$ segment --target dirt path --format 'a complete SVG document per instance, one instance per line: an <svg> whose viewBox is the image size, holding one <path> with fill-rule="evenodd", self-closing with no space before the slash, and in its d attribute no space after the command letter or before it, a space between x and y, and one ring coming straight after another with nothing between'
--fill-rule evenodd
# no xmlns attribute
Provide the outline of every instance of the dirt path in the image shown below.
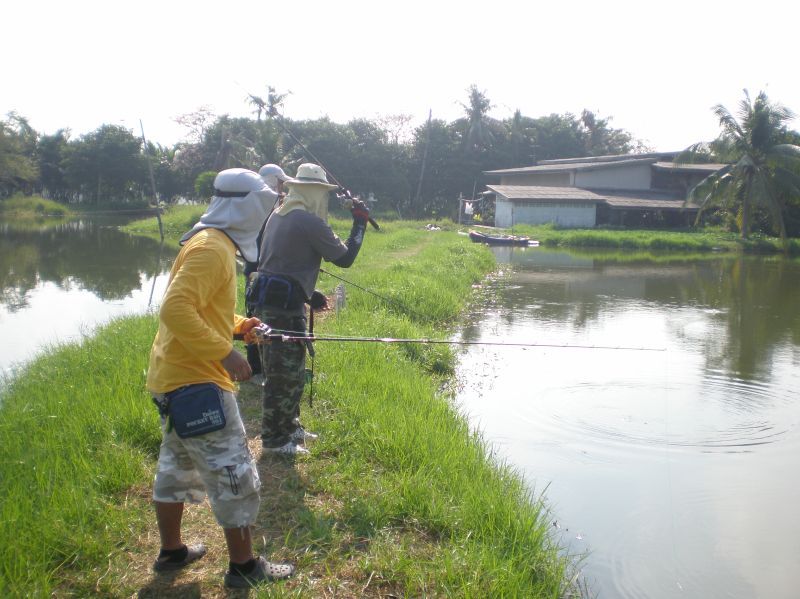
<svg viewBox="0 0 800 599"><path fill-rule="evenodd" d="M237 395L252 454L257 462L262 485L261 494L262 500L257 523L253 530L254 550L272 560L292 562L298 566L298 573L293 579L270 592L270 585L264 586L265 596L297 593L301 596L349 598L393 596L386 588L378 588L357 564L367 547L364 540L354 539L346 534L337 541L345 546L332 549L306 547L289 550L284 546L284 539L295 530L306 530L321 519L336 522L342 505L334 498L314 491L309 483L309 472L312 466L320 467L325 457L313 454L293 460L261 453L260 430L260 387L256 382L243 383ZM207 501L197 506L187 505L183 521L184 542L191 544L202 541L208 547L208 554L195 564L178 573L158 574L152 571L152 563L160 546L155 516L131 549L112 565L106 575L113 579L115 588L137 589L133 596L142 598L229 597L248 597L248 591L230 590L223 587L223 577L228 565L224 538ZM150 502L150 487L135 490L136 500Z"/></svg>

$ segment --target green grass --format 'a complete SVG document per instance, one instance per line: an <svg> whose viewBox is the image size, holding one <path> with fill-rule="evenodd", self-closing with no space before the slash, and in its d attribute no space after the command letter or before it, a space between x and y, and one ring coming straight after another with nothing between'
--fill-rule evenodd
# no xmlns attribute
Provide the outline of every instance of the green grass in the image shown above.
<svg viewBox="0 0 800 599"><path fill-rule="evenodd" d="M531 236L545 246L578 248L583 247L620 249L625 250L643 250L683 252L734 251L761 252L783 252L783 247L780 239L761 235L753 235L745 241L738 234L714 229L701 229L690 231L608 229L559 229L552 225L518 225L514 227L514 234ZM788 252L794 254L800 254L800 240L791 238L788 242Z"/></svg>
<svg viewBox="0 0 800 599"><path fill-rule="evenodd" d="M155 323L153 317L115 322L81 346L71 345L49 349L3 390L0 426L0 596L45 596L54 588L60 572L85 569L103 562L125 536L125 531L142 525L142 514L128 511L127 491L142 483L159 445L159 429L143 386L143 373Z"/></svg>
<svg viewBox="0 0 800 599"><path fill-rule="evenodd" d="M496 462L451 404L447 384L456 358L447 345L317 342L314 409L303 408L305 423L322 434L310 458L278 477L274 469L262 478L275 480L274 493L291 493L294 498L262 510L259 523L269 550L298 563L301 576L265 591L270 596L319 596L323 588L338 589L341 596L358 596L559 597L564 593L569 565L549 538L545 509L514 471ZM153 559L135 540L156 527L149 506L149 488L160 436L155 413L144 390L144 371L156 324L153 316L117 320L80 345L56 347L28 365L3 391L0 433L0 595L132 596L148 581L132 581L125 571ZM387 301L348 285L346 308L317 322L318 334L445 338L470 300L472 286L494 267L490 251L451 231L427 232L419 222L386 222L379 233L369 231L357 263L347 271L329 265L325 268L392 301ZM257 421L260 411L257 391L243 388L240 397L245 418ZM218 570L203 581L213 596L221 596ZM329 293L340 281L322 274L319 287ZM334 221L335 228L346 233L347 221Z"/></svg>
<svg viewBox="0 0 800 599"><path fill-rule="evenodd" d="M69 216L72 212L69 208L57 202L43 198L37 195L29 196L24 196L19 193L7 199L0 201L0 217L5 218L28 219L48 217L62 217Z"/></svg>

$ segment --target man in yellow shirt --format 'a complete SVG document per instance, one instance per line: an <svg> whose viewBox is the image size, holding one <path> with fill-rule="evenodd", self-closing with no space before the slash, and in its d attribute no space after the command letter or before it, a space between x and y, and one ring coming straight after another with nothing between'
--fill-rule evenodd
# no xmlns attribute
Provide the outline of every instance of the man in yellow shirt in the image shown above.
<svg viewBox="0 0 800 599"><path fill-rule="evenodd" d="M202 557L207 549L201 544L186 547L181 538L181 521L185 502L198 503L207 493L216 519L224 530L230 561L224 584L231 587L248 587L266 580L284 579L295 571L292 565L272 563L253 554L250 527L255 523L260 502L260 479L250 451L234 393L234 381L246 381L252 374L247 360L231 345L234 334L245 334L261 322L256 318L245 319L235 313L237 292L236 251L246 260L255 261L257 254L256 236L277 196L255 172L242 169L229 169L218 174L215 180L215 195L199 222L181 240L182 248L173 265L159 315L159 329L153 344L146 383L162 415L162 439L153 493L162 549L153 566L156 571L177 570ZM211 414L218 429L200 434L178 427L183 415L190 428Z"/></svg>

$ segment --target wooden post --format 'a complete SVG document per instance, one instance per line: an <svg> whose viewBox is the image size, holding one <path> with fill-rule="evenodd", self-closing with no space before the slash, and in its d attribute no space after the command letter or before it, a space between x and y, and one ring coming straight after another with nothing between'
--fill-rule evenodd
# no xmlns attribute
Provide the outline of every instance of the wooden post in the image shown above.
<svg viewBox="0 0 800 599"><path fill-rule="evenodd" d="M432 109L429 109L429 115L427 123L425 144L423 152L423 156L420 175L417 188L413 209L414 216L418 216L416 210L419 205L421 194L421 190L425 169L427 159L428 149L430 138L430 134L432 115Z"/></svg>
<svg viewBox="0 0 800 599"><path fill-rule="evenodd" d="M140 120L140 125L143 144L143 149L147 164L152 188L153 196L155 203L156 215L159 227L160 239L163 243L164 239L163 225L161 218L161 210L157 194L155 180L151 162L150 162L147 150L147 144L141 119Z"/></svg>

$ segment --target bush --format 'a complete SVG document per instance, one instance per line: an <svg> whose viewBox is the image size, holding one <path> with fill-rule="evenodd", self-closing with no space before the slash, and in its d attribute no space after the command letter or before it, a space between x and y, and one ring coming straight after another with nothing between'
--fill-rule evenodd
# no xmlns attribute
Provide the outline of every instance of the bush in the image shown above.
<svg viewBox="0 0 800 599"><path fill-rule="evenodd" d="M199 174L195 180L194 186L196 197L202 199L209 200L214 194L214 183L217 173L214 171L206 171Z"/></svg>
<svg viewBox="0 0 800 599"><path fill-rule="evenodd" d="M46 199L36 195L30 196L25 196L21 194L16 194L10 198L0 201L0 213L7 217L13 216L19 218L31 217L54 216L64 216L70 211L66 207L54 201Z"/></svg>

